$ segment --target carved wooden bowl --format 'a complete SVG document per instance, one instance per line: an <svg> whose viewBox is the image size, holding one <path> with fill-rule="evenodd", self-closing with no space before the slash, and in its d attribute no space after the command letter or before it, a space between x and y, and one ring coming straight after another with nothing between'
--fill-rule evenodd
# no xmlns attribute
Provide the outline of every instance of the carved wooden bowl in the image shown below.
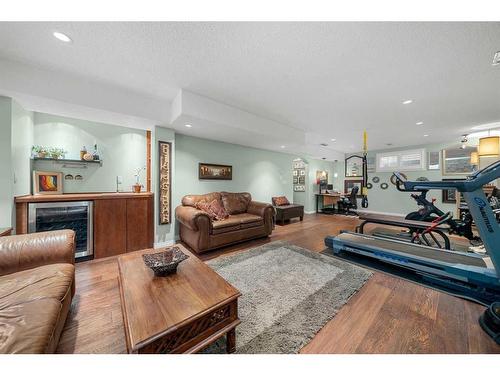
<svg viewBox="0 0 500 375"><path fill-rule="evenodd" d="M182 261L186 260L189 256L184 253L178 247L174 247L164 251L156 253L142 255L144 262L148 267L152 269L155 275L160 277L169 275L176 272L178 266Z"/></svg>

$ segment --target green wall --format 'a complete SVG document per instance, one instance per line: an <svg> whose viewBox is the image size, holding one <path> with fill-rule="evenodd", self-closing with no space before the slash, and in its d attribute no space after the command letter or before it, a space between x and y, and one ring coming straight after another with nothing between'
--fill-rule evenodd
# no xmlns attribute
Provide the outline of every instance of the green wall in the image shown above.
<svg viewBox="0 0 500 375"><path fill-rule="evenodd" d="M12 164L14 176L14 188L13 195L17 196L30 194L31 190L30 161L31 150L34 140L34 117L33 112L26 110L13 99L12 104Z"/></svg>
<svg viewBox="0 0 500 375"><path fill-rule="evenodd" d="M292 182L292 160L297 157L287 154L263 150L177 134L175 138L176 148L175 177L176 191L173 197L173 204L178 205L185 194L202 194L215 191L248 192L252 194L253 199L264 202L270 202L272 196L285 195L290 199L293 195ZM228 181L220 180L198 180L198 166L199 162L233 165L233 179Z"/></svg>
<svg viewBox="0 0 500 375"><path fill-rule="evenodd" d="M390 178L393 172L373 172L369 174L368 181L373 184L373 188L368 190L369 206L366 210L385 213L405 215L417 209L416 203L410 196L411 193L401 192L397 190L395 186L390 183ZM415 180L419 177L425 177L432 181L439 181L443 179L462 178L467 177L463 175L442 175L442 161L441 159L440 170L428 170L426 165L426 169L419 171L404 171L409 180ZM428 155L428 152L440 151L446 148L453 147L459 147L458 142L453 143L448 143L424 145L373 151L368 153L368 157L375 157L376 153L383 152L390 152L404 150L425 148ZM430 201L432 197L436 199L436 206L445 212L450 211L455 215L456 208L455 204L442 203L442 190L430 190L427 196ZM382 182L386 182L390 185L388 189L384 190L379 187ZM380 182L377 184L373 183L372 178L376 176L380 177ZM481 167L485 167L482 163Z"/></svg>
<svg viewBox="0 0 500 375"><path fill-rule="evenodd" d="M86 168L64 167L60 164L55 164L50 161L37 161L35 167L39 170L57 171L74 175L79 174L83 176L83 180L64 180L64 193L91 192L116 192L116 176L123 176L122 191L131 191L135 180L134 174L136 169L146 166L146 130L136 129L40 113L36 112L34 116L34 144L50 147L63 147L67 152L66 159L79 159L79 154L83 145L89 151L93 151L93 145L97 143L100 156L103 161L102 166L91 164ZM140 181L145 187L145 171L141 171Z"/></svg>
<svg viewBox="0 0 500 375"><path fill-rule="evenodd" d="M12 112L12 101L10 98L0 97L0 186L3 186L0 190L0 227L10 227L12 223L13 201L13 174L12 165L11 142L12 126L11 128Z"/></svg>

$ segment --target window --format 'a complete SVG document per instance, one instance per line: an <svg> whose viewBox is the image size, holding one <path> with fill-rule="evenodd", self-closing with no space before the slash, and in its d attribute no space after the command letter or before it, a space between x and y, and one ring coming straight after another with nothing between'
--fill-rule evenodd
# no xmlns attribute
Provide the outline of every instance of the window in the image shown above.
<svg viewBox="0 0 500 375"><path fill-rule="evenodd" d="M414 170L423 170L425 165L425 149L417 149L413 150L406 150L394 152L382 153L378 153L376 156L377 161L376 168L377 172L409 171Z"/></svg>

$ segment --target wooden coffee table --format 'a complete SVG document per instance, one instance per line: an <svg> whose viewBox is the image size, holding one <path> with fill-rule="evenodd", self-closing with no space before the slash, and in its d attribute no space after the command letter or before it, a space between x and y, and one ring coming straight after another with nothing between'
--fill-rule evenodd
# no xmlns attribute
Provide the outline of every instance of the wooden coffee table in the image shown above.
<svg viewBox="0 0 500 375"><path fill-rule="evenodd" d="M124 321L128 353L193 353L202 349L222 336L227 334L227 353L235 352L235 327L241 322L238 318L237 303L240 292L200 260L181 245L176 245L190 257L178 266L177 273L164 277L155 277L152 271L143 263L142 254L158 252L160 249L149 249L126 254L118 258L121 303Z"/></svg>

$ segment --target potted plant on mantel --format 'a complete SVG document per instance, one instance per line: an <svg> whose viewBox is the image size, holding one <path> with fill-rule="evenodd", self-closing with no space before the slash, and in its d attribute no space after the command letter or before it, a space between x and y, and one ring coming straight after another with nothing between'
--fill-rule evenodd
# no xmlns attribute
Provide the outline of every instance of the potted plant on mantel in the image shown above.
<svg viewBox="0 0 500 375"><path fill-rule="evenodd" d="M137 168L135 173L134 175L136 179L136 183L132 186L133 188L133 192L136 193L140 193L143 186L144 185L140 184L140 172L146 169L145 165L144 167L138 168Z"/></svg>
<svg viewBox="0 0 500 375"><path fill-rule="evenodd" d="M46 147L38 145L34 145L33 147L32 145L32 154L34 157L41 158L46 158L48 153L48 151Z"/></svg>

